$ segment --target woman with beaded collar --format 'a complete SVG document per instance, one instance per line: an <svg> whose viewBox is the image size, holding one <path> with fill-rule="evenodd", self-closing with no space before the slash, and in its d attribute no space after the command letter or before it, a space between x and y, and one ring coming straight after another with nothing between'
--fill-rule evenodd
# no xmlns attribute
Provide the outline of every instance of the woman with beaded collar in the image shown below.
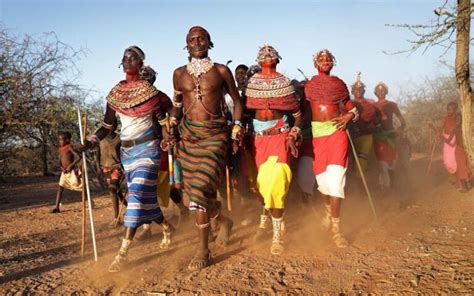
<svg viewBox="0 0 474 296"><path fill-rule="evenodd" d="M264 207L261 215L260 224L255 239L260 239L265 232L265 225L270 213L273 226L273 237L271 249L271 254L278 255L283 252L283 242L282 233L284 228L283 221L283 216L285 205L285 198L288 192L292 176L291 170L289 166L289 154L296 158L298 154L297 144L301 139L301 117L300 105L295 94L294 88L289 79L275 70L281 58L276 50L272 46L264 44L260 49L257 56L257 61L263 70L249 78L246 90L247 101L246 105L248 109L255 110L255 117L252 121L253 135L253 149L255 153L255 160L257 167L257 188L263 200ZM295 126L290 129L288 118L289 114L295 118Z"/></svg>
<svg viewBox="0 0 474 296"><path fill-rule="evenodd" d="M342 248L347 247L348 243L340 230L340 211L342 200L346 196L344 192L348 159L349 143L346 131L347 126L350 121L357 122L359 115L358 111L350 97L348 89L344 81L330 73L335 64L335 58L329 50L324 49L317 52L313 57L313 62L318 74L313 76L305 85L305 96L310 106L312 120L313 150L314 155L313 168L321 196L324 201L326 210L321 225L327 230L331 230L333 234L333 239L337 247Z"/></svg>
<svg viewBox="0 0 474 296"><path fill-rule="evenodd" d="M83 151L94 147L110 133L112 126L116 123L118 115L122 125L120 135L121 143L121 158L127 178L128 192L128 203L124 218L125 234L120 250L109 268L109 272L118 272L127 260L129 247L135 235L137 228L146 223L155 222L162 226L164 237L160 247L165 248L169 246L172 232L175 228L165 220L157 202L156 195L157 174L160 162L159 133L158 122L162 127L167 123L166 102L170 98L152 85L144 75L147 71L143 71L145 54L138 46L130 46L124 52L122 63L126 78L113 87L108 96L105 116L100 128L80 147ZM166 135L166 128L162 128L162 133Z"/></svg>

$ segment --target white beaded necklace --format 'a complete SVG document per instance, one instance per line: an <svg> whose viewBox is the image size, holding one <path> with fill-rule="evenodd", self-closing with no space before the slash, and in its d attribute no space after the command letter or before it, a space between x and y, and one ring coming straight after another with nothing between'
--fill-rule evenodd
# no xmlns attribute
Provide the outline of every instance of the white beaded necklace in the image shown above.
<svg viewBox="0 0 474 296"><path fill-rule="evenodd" d="M214 66L214 62L208 57L206 58L200 59L192 58L190 62L186 65L187 72L191 75L197 78L206 73Z"/></svg>

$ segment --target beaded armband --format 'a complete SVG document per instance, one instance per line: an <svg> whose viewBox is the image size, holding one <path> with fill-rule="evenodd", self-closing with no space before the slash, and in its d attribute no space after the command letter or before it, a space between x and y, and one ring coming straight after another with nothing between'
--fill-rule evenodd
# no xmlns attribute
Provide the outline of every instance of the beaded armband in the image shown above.
<svg viewBox="0 0 474 296"><path fill-rule="evenodd" d="M182 92L180 91L174 90L173 100L172 103L173 101L173 106L177 108L181 108L183 107L183 103L176 100L177 96L182 95Z"/></svg>
<svg viewBox="0 0 474 296"><path fill-rule="evenodd" d="M351 120L354 122L358 121L359 117L359 113L357 108L356 107L352 108L352 109L347 112L349 112L354 114L354 118Z"/></svg>
<svg viewBox="0 0 474 296"><path fill-rule="evenodd" d="M296 111L298 112L292 113L292 115L295 119L301 117L302 113L301 110Z"/></svg>
<svg viewBox="0 0 474 296"><path fill-rule="evenodd" d="M165 116L163 119L159 120L158 121L161 126L165 126L168 122L168 116Z"/></svg>
<svg viewBox="0 0 474 296"><path fill-rule="evenodd" d="M108 130L112 129L113 125L114 124L108 124L103 121L101 123L101 127L102 127L106 129L110 129Z"/></svg>

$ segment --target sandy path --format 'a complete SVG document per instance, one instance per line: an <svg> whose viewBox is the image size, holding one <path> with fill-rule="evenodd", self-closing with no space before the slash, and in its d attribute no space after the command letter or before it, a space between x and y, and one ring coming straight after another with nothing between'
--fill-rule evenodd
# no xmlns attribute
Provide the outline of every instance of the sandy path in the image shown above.
<svg viewBox="0 0 474 296"><path fill-rule="evenodd" d="M214 264L203 271L191 273L185 269L197 242L191 221L181 224L175 236L172 247L166 250L159 249L160 236L159 227L154 226L155 236L146 242L135 242L130 253L131 265L119 274L107 274L107 268L119 247L122 230L107 228L111 213L110 202L107 196L96 196L94 214L99 252L99 262L92 261L91 245L88 241L86 259L79 256L81 208L79 194L69 193L61 214L53 215L48 213L54 199L55 178L35 179L33 183L3 186L0 190L1 201L0 210L0 291L5 295L46 294L152 294L156 295L175 294L281 294L314 294L327 292L353 294L360 292L385 293L459 293L472 294L474 289L474 192L469 195L459 193L443 179L444 174L437 163L439 173L429 178L415 177L417 193L404 198L396 196L377 196L376 206L380 218L374 223L366 198L350 192L343 208L343 228L352 246L343 250L335 249L327 234L319 228L319 220L322 213L321 203L315 199L314 210L308 206L303 209L296 194L288 198L286 252L282 257L269 255L270 239L255 245L250 238L255 231L259 206L254 202L232 213L236 225L230 246L220 248L211 245ZM253 224L243 227L240 223L243 217L253 217ZM400 200L408 206L400 208Z"/></svg>

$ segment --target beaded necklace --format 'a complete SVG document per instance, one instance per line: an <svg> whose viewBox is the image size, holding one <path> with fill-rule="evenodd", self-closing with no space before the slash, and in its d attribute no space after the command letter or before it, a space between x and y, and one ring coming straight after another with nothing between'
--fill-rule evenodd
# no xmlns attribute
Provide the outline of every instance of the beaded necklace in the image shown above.
<svg viewBox="0 0 474 296"><path fill-rule="evenodd" d="M187 109L183 111L185 116L191 108L192 108L197 101L199 101L203 107L206 113L214 117L220 116L220 114L215 114L208 110L202 101L203 97L202 89L201 88L200 81L203 75L210 71L214 65L214 63L209 57L203 58L205 59L200 59L192 58L190 62L186 66L187 73L192 76L195 84L195 97L193 101Z"/></svg>

